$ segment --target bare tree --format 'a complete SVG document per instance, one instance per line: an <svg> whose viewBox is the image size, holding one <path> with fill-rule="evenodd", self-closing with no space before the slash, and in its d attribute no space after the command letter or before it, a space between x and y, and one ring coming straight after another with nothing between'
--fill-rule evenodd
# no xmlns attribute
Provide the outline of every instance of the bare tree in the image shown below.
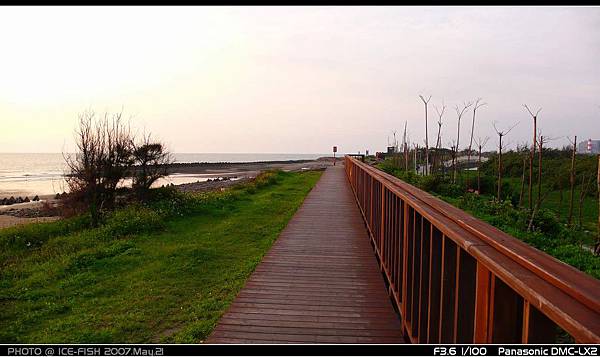
<svg viewBox="0 0 600 357"><path fill-rule="evenodd" d="M128 126L121 121L122 114L118 113L111 116L105 114L103 118L98 119L93 111L87 111L80 114L78 119L79 123L75 135L77 150L75 155L63 154L70 173L65 177L70 193L70 202L74 205L82 205L89 210L93 225L97 225L102 211L114 207L117 187L128 174L131 164L131 148L132 136Z"/></svg>
<svg viewBox="0 0 600 357"><path fill-rule="evenodd" d="M75 141L78 153L74 156L69 154L62 153L69 169L69 173L65 175L68 188L72 197L77 194L78 198L73 200L73 203L80 203L88 205L93 225L97 224L99 217L99 213L102 202L98 188L101 175L100 168L97 163L100 161L100 157L104 156L103 133L102 131L97 132L94 127L95 113L91 111L86 111L78 115L78 128L75 133Z"/></svg>
<svg viewBox="0 0 600 357"><path fill-rule="evenodd" d="M418 173L417 166L418 157L417 159L418 149L419 148L418 144L414 144L414 165L415 173L419 174Z"/></svg>
<svg viewBox="0 0 600 357"><path fill-rule="evenodd" d="M481 193L481 186L480 173L481 165L482 153L482 149L487 143L489 139L489 136L484 139L478 138L476 143L478 147L478 155L477 176L477 187L478 193Z"/></svg>
<svg viewBox="0 0 600 357"><path fill-rule="evenodd" d="M459 152L460 127L461 118L466 110L474 104L471 102L464 102L462 108L461 107L460 109L458 105L455 106L455 110L457 114L457 129L456 150L455 148L456 153L455 156L457 157ZM454 168L453 183L456 183L457 175L457 163L455 162Z"/></svg>
<svg viewBox="0 0 600 357"><path fill-rule="evenodd" d="M480 103L482 99L478 98L475 103L473 109L472 124L470 138L470 142L467 155L468 155L468 157L467 162L469 166L471 162L472 148L474 132L474 129L476 114L477 109L485 105L487 105L487 103ZM467 188L470 188L470 179L467 179Z"/></svg>
<svg viewBox="0 0 600 357"><path fill-rule="evenodd" d="M453 139L450 144L451 150L451 162L453 177L456 170L455 171L456 165L456 141ZM454 184L454 179L453 182Z"/></svg>
<svg viewBox="0 0 600 357"><path fill-rule="evenodd" d="M393 154L394 162L394 166L398 167L399 169L400 164L398 152L398 145L396 137L396 130L393 130L392 132L394 141L393 142L394 153Z"/></svg>
<svg viewBox="0 0 600 357"><path fill-rule="evenodd" d="M527 154L529 151L527 147L527 146L526 142L521 148L517 148L517 151L521 153L522 157L522 173L520 190L518 207L522 207L523 203L524 196L525 176L526 176L527 160L528 155Z"/></svg>
<svg viewBox="0 0 600 357"><path fill-rule="evenodd" d="M129 174L132 164L132 159L131 154L132 150L133 136L130 129L129 124L125 124L122 120L122 111L109 117L108 113L105 114L103 122L104 128L106 135L106 156L103 161L103 176L105 180L106 198L106 209L113 209L116 197L116 189Z"/></svg>
<svg viewBox="0 0 600 357"><path fill-rule="evenodd" d="M533 207L532 202L533 204L533 166L535 154L537 143L536 138L537 140L537 116L542 109L543 108L539 108L535 114L532 112L526 104L523 104L525 108L531 116L533 120L533 143L532 143L529 166L529 189L528 194L529 208L531 211Z"/></svg>
<svg viewBox="0 0 600 357"><path fill-rule="evenodd" d="M541 198L536 204L530 216L529 223L528 222L527 232L531 232L533 228L533 224L536 214L538 213L542 203L546 198L550 192L551 191L546 191L541 197Z"/></svg>
<svg viewBox="0 0 600 357"><path fill-rule="evenodd" d="M474 130L475 121L476 115L476 111L481 107L487 105L487 103L481 103L482 98L478 98L475 103L473 107L472 125L471 129L470 142L468 152L468 161L469 163L471 158Z"/></svg>
<svg viewBox="0 0 600 357"><path fill-rule="evenodd" d="M569 226L572 224L573 208L574 197L575 179L575 168L576 154L576 150L577 136L574 136L574 140L571 142L572 146L571 166L570 171L570 193L569 210L567 223Z"/></svg>
<svg viewBox="0 0 600 357"><path fill-rule="evenodd" d="M540 205L542 186L541 188L542 176L543 167L542 163L543 157L543 152L544 136L540 135L539 139L538 166L538 188L537 201L537 205Z"/></svg>
<svg viewBox="0 0 600 357"><path fill-rule="evenodd" d="M519 124L517 123L508 129L504 131L502 131L498 130L495 123L493 123L493 126L499 138L499 142L498 146L499 150L498 159L498 182L497 195L497 199L500 203L501 198L502 178L502 150L503 146L502 142L502 138L510 133L511 130Z"/></svg>
<svg viewBox="0 0 600 357"><path fill-rule="evenodd" d="M403 136L403 147L404 157L405 171L408 172L409 160L409 154L407 138L407 121L405 121L404 131Z"/></svg>
<svg viewBox="0 0 600 357"><path fill-rule="evenodd" d="M433 164L433 169L435 172L435 168L437 163L439 159L439 151L441 148L441 136L442 120L446 107L444 103L442 101L441 110L436 106L434 104L434 107L438 115L438 120L437 122L438 126L438 130L436 143Z"/></svg>
<svg viewBox="0 0 600 357"><path fill-rule="evenodd" d="M427 119L428 111L428 104L431 98L431 94L426 101L422 95L419 95L419 96L423 102L425 107L425 148L426 164L424 174L426 175L428 174L429 158L428 133L428 117Z"/></svg>

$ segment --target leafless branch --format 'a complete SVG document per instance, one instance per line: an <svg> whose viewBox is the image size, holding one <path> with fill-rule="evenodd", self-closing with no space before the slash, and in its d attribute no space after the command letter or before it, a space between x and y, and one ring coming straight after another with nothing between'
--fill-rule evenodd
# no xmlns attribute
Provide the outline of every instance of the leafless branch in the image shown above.
<svg viewBox="0 0 600 357"><path fill-rule="evenodd" d="M432 96L430 95L426 101L424 97L425 96L419 95L420 99L424 102L423 103L427 105L429 102Z"/></svg>
<svg viewBox="0 0 600 357"><path fill-rule="evenodd" d="M537 117L539 113L542 109L543 108L539 108L535 114L530 109L526 104L522 104L532 117Z"/></svg>

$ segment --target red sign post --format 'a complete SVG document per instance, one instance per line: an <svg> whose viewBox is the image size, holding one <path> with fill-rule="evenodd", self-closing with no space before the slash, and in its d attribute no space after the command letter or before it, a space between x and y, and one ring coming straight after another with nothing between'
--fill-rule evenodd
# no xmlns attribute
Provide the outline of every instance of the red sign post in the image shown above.
<svg viewBox="0 0 600 357"><path fill-rule="evenodd" d="M335 167L336 161L336 157L335 155L337 151L337 146L333 146L333 159L334 157L333 163Z"/></svg>

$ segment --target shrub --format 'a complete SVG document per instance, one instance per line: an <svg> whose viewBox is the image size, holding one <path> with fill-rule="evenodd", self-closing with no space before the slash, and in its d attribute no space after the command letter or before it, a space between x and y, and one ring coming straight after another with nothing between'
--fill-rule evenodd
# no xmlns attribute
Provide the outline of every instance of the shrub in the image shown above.
<svg viewBox="0 0 600 357"><path fill-rule="evenodd" d="M554 237L560 236L560 232L565 229L560 223L553 212L547 209L539 209L533 221L533 226L538 230L546 235Z"/></svg>

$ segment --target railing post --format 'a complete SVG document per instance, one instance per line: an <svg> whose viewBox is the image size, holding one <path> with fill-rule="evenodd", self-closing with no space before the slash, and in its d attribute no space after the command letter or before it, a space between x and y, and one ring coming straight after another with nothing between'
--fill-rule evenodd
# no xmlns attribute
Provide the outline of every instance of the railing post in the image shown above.
<svg viewBox="0 0 600 357"><path fill-rule="evenodd" d="M386 219L385 210L385 187L382 182L380 185L381 187L381 217L380 240L380 244L379 248L380 252L380 263L383 271L384 262L385 258L384 251L385 227L385 217Z"/></svg>
<svg viewBox="0 0 600 357"><path fill-rule="evenodd" d="M478 261L477 265L476 278L476 294L475 303L474 326L474 339L473 343L488 343L488 331L490 300L490 271Z"/></svg>
<svg viewBox="0 0 600 357"><path fill-rule="evenodd" d="M370 212L369 225L369 229L373 234L373 210L374 206L373 201L373 195L374 179L371 175L370 178L371 178L370 193Z"/></svg>
<svg viewBox="0 0 600 357"><path fill-rule="evenodd" d="M403 248L402 265L403 263L402 275L401 300L401 309L402 325L404 326L406 323L406 318L407 310L406 312L407 292L407 282L408 278L407 274L408 268L408 259L407 257L409 233L408 235L409 219L409 204L404 200L402 209L404 210L403 215L404 222L403 227Z"/></svg>
<svg viewBox="0 0 600 357"><path fill-rule="evenodd" d="M523 304L523 315L522 334L521 343L528 343L529 339L530 319L530 305L529 301L525 300Z"/></svg>

